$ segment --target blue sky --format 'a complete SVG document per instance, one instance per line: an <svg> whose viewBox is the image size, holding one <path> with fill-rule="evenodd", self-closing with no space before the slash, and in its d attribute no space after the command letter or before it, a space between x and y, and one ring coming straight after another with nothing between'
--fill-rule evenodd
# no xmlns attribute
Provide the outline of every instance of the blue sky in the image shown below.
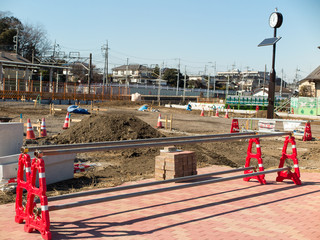
<svg viewBox="0 0 320 240"><path fill-rule="evenodd" d="M40 25L45 29L52 44L56 41L60 46L60 50L67 53L79 51L83 57L93 54L93 62L99 67L103 67L104 60L101 48L108 39L109 45L109 69L116 66L125 64L128 57L130 63L149 64L163 64L167 67L177 67L179 58L182 70L186 69L188 74L197 74L204 71L206 65L207 72L213 72L214 62L218 71L226 71L235 68L245 71L246 69L263 71L265 67L270 71L272 56L272 47L256 47L262 40L273 36L273 30L268 23L269 17L276 7L283 14L284 22L277 32L282 38L277 44L276 67L277 75L281 77L283 68L285 80L291 82L297 74L299 79L303 78L320 65L320 32L320 0L270 0L266 1L250 0L154 0L94 0L90 1L78 0L57 0L53 1L43 0L1 0L1 11L8 11L25 23Z"/></svg>

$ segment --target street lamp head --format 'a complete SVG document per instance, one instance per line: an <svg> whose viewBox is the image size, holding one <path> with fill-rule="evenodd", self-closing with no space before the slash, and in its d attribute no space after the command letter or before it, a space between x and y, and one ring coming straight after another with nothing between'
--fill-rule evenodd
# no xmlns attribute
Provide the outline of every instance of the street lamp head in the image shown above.
<svg viewBox="0 0 320 240"><path fill-rule="evenodd" d="M320 49L320 46L318 46L318 49Z"/></svg>

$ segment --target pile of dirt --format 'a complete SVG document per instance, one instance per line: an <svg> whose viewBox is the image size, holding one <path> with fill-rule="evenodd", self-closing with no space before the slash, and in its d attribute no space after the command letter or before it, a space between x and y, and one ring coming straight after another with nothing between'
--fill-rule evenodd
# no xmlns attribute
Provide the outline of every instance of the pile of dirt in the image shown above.
<svg viewBox="0 0 320 240"><path fill-rule="evenodd" d="M132 140L136 139L157 138L164 136L158 131L145 122L141 120L133 115L128 114L110 113L102 115L92 115L78 123L73 125L68 129L56 136L47 139L41 144L48 144L48 142L52 144L68 144L81 143L98 142L111 141Z"/></svg>

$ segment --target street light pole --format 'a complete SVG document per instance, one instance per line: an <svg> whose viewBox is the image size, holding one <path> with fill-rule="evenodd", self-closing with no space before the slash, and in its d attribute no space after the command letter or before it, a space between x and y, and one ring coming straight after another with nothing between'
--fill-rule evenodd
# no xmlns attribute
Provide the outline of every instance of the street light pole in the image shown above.
<svg viewBox="0 0 320 240"><path fill-rule="evenodd" d="M177 78L177 84L176 93L176 97L178 95L179 87L179 82L180 78L179 80L180 74L180 58L178 59L179 61L178 65Z"/></svg>
<svg viewBox="0 0 320 240"><path fill-rule="evenodd" d="M268 98L267 117L269 119L273 119L274 117L274 105L275 87L275 79L276 75L275 68L275 61L276 47L276 43L274 43L273 46L272 64L272 68L271 68L269 85ZM276 38L277 30L277 28L274 28L274 38Z"/></svg>
<svg viewBox="0 0 320 240"><path fill-rule="evenodd" d="M215 77L216 73L216 61L214 66L213 81L213 99L215 95L216 85L215 87L216 83Z"/></svg>

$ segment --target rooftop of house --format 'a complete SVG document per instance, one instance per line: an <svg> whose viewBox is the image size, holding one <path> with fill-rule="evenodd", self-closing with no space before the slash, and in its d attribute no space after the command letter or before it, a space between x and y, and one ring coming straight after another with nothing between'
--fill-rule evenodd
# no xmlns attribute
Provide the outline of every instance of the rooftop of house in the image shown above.
<svg viewBox="0 0 320 240"><path fill-rule="evenodd" d="M306 81L320 81L320 66L319 66L305 78L300 81L300 83L302 83Z"/></svg>
<svg viewBox="0 0 320 240"><path fill-rule="evenodd" d="M12 62L27 63L31 63L30 61L24 58L20 55L15 53L7 52L0 51L0 61L8 61Z"/></svg>
<svg viewBox="0 0 320 240"><path fill-rule="evenodd" d="M287 88L282 87L281 91L283 92L281 93L292 93L292 91L291 91ZM254 90L253 94L255 94L261 91L263 91L263 88L258 88ZM280 92L280 86L275 86L275 92ZM264 90L264 92L268 93L269 88L267 87L265 87Z"/></svg>
<svg viewBox="0 0 320 240"><path fill-rule="evenodd" d="M130 64L128 65L123 65L118 67L112 68L112 71L124 71L128 69L129 70L137 71L138 70L150 70L152 69L147 67L147 66L139 64Z"/></svg>

